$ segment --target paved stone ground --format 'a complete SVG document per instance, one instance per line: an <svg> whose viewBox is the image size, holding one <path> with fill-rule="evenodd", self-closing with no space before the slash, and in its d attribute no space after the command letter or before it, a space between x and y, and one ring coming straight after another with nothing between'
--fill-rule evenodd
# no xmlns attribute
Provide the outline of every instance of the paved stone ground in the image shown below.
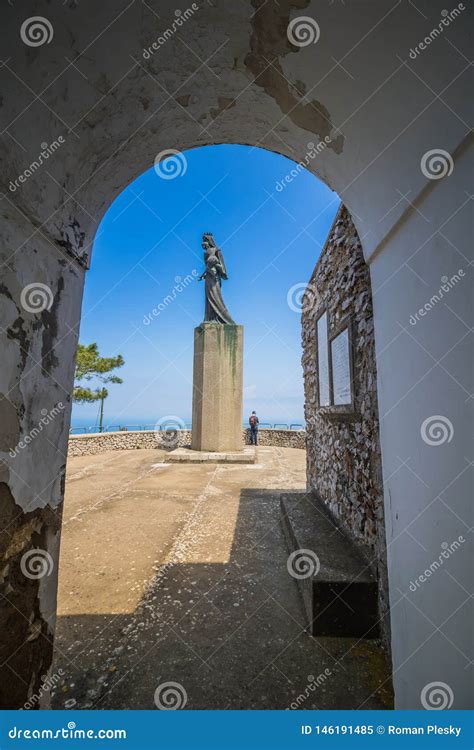
<svg viewBox="0 0 474 750"><path fill-rule="evenodd" d="M52 697L53 707L153 709L156 688L166 682L180 683L178 701L186 692L188 709L275 709L298 705L302 708L386 708L392 705L388 664L378 642L338 638L314 638L305 633L302 608L297 588L286 567L287 555L279 518L279 491L305 488L305 454L301 450L260 447L257 464L244 466L164 464L164 453L157 450L126 451L73 458L69 460L60 569L59 610L54 671L63 670L63 679ZM161 689L161 699L173 701L173 693Z"/></svg>

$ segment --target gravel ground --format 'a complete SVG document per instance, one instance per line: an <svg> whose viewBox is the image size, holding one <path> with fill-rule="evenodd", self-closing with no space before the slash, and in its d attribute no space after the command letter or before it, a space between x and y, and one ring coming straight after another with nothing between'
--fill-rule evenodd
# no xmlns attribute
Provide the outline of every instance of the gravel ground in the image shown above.
<svg viewBox="0 0 474 750"><path fill-rule="evenodd" d="M143 709L174 706L192 709L391 708L389 665L378 642L338 638L314 638L306 634L301 604L295 581L288 575L286 550L279 519L279 491L305 489L305 453L299 449L260 447L257 465L239 466L165 464L160 450L125 451L69 459L61 556L55 670L62 677L52 693L52 708Z"/></svg>

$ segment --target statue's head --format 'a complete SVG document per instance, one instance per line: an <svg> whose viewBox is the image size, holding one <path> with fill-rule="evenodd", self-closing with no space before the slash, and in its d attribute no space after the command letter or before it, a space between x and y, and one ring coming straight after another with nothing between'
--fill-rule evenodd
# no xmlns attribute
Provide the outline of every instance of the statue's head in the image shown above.
<svg viewBox="0 0 474 750"><path fill-rule="evenodd" d="M207 249L213 247L215 247L215 242L212 233L204 233L202 237L202 245L203 249Z"/></svg>

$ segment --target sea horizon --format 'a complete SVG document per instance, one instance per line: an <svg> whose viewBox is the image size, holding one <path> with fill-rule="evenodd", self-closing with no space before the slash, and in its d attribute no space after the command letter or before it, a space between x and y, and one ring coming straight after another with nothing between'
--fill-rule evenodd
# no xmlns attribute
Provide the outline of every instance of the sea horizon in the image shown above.
<svg viewBox="0 0 474 750"><path fill-rule="evenodd" d="M163 429L177 427L182 429L191 428L192 421L191 417L180 417L168 415L155 418L151 417L144 418L136 417L118 417L104 418L103 425L103 431L112 431L126 428L129 431L137 431L145 429ZM278 425L290 427L291 424L300 427L304 427L305 423L304 418L300 417L296 417L291 419L287 417L263 417L259 414L259 418L261 427L266 427ZM98 419L89 417L74 417L71 421L70 431L74 432L92 432L99 431ZM245 417L242 422L243 426L247 426L247 420Z"/></svg>

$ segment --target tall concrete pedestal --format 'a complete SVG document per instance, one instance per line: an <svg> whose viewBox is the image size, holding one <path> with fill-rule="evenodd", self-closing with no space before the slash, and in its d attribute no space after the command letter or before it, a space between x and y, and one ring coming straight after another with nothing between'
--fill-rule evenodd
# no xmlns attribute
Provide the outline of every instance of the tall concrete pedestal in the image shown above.
<svg viewBox="0 0 474 750"><path fill-rule="evenodd" d="M192 437L192 450L218 452L242 450L243 370L243 327L239 325L231 325L205 322L195 329L194 346Z"/></svg>

